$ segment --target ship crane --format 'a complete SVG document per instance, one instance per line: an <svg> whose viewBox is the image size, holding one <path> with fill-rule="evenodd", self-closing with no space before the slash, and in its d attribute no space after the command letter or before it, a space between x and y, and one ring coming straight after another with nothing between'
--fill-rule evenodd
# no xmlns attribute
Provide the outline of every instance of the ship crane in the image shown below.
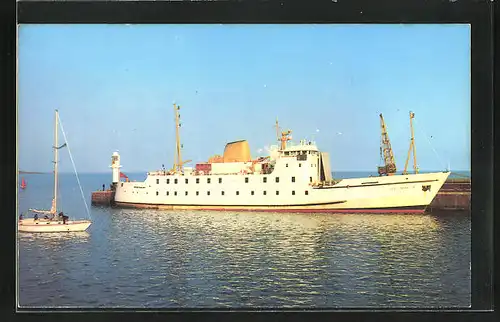
<svg viewBox="0 0 500 322"><path fill-rule="evenodd" d="M416 159L416 149L414 137L413 123L412 121L414 117L414 113L410 111L410 122L411 136L411 140L405 165L404 169L403 174L407 175L407 168L409 161L411 152L413 151L413 166L415 174L418 174L417 162Z"/></svg>
<svg viewBox="0 0 500 322"><path fill-rule="evenodd" d="M380 114L381 129L382 133L381 138L381 157L383 157L384 162L384 166L378 167L378 171L379 175L393 175L397 170L395 161L387 130L384 119L382 114Z"/></svg>
<svg viewBox="0 0 500 322"><path fill-rule="evenodd" d="M285 150L286 148L287 141L289 141L292 139L291 135L292 131L290 130L284 131L280 133L280 129L278 121L278 119L276 119L276 125L275 125L277 133L277 139L280 143L281 141L280 148L281 150Z"/></svg>

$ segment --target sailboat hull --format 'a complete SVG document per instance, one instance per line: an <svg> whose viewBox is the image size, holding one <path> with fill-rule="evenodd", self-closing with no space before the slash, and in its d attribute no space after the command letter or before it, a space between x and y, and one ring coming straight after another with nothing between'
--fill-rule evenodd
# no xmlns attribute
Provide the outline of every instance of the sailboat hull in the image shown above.
<svg viewBox="0 0 500 322"><path fill-rule="evenodd" d="M67 221L64 225L62 221L36 220L31 218L19 220L18 225L18 231L21 232L71 232L86 231L91 224L91 221L86 220L76 221Z"/></svg>

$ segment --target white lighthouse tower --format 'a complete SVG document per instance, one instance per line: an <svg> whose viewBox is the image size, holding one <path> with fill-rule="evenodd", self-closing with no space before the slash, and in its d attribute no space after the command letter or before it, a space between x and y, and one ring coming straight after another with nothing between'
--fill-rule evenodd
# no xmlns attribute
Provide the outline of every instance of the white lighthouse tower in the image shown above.
<svg viewBox="0 0 500 322"><path fill-rule="evenodd" d="M111 161L112 175L112 181L113 185L115 185L119 182L120 178L120 168L122 167L120 164L120 156L118 152L114 152L112 155Z"/></svg>

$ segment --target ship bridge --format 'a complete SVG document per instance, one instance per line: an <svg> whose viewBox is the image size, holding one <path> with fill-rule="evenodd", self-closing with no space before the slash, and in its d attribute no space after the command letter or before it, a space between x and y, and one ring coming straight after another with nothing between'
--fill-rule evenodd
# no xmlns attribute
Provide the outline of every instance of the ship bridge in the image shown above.
<svg viewBox="0 0 500 322"><path fill-rule="evenodd" d="M312 155L317 155L320 153L319 150L316 145L314 141L301 140L298 144L287 146L285 149L281 150L282 155L287 156L291 156Z"/></svg>
<svg viewBox="0 0 500 322"><path fill-rule="evenodd" d="M279 151L280 157L283 161L281 163L285 163L285 168L287 168L290 158L295 158L295 162L301 167L303 162L309 164L305 167L309 173L311 182L319 182L323 183L332 182L330 163L330 158L328 152L321 152L313 141L302 140L297 144L292 144Z"/></svg>

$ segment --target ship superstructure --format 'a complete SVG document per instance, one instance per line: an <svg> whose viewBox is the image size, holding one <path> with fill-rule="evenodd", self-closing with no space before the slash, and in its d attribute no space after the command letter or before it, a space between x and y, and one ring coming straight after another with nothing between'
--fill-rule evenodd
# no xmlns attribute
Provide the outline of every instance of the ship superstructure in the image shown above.
<svg viewBox="0 0 500 322"><path fill-rule="evenodd" d="M423 212L432 201L450 173L442 172L398 175L394 174L371 177L334 180L331 174L329 153L320 151L314 142L302 140L295 144L289 144L291 137L291 131L280 131L277 123L277 131L279 146L271 146L268 156L252 159L248 141L244 140L227 143L223 155L216 155L203 162L198 163L194 167L184 167L180 157L176 157L175 165L170 171L162 170L149 172L145 181L141 182L119 181L120 158L116 152L113 156L114 167L113 184L115 188L115 202L117 206L172 209L213 210L312 212ZM180 151L179 134L177 130L177 151ZM178 116L175 123L178 127Z"/></svg>

